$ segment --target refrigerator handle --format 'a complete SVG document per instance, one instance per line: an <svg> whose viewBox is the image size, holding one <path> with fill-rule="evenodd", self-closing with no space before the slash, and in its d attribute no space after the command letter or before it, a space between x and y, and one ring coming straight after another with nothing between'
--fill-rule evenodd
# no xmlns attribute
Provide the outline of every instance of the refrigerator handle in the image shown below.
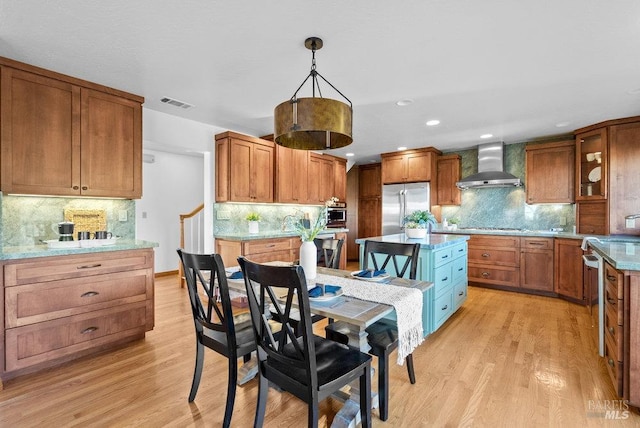
<svg viewBox="0 0 640 428"><path fill-rule="evenodd" d="M399 224L402 231L404 228L403 222L404 218L406 215L406 189L405 191L404 189L400 191L400 206L400 215Z"/></svg>

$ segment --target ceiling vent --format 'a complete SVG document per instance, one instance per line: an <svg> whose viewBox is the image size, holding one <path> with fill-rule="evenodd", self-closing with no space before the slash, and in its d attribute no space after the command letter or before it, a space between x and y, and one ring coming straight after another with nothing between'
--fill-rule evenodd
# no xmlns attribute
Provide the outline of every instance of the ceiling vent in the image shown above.
<svg viewBox="0 0 640 428"><path fill-rule="evenodd" d="M163 97L160 101L167 104L184 109L189 109L195 106L192 105L172 98L167 97Z"/></svg>

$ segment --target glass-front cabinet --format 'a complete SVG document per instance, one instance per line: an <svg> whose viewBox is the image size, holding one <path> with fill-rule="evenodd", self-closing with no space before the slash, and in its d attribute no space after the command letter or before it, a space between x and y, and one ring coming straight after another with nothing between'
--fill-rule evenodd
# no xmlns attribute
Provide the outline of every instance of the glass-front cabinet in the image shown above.
<svg viewBox="0 0 640 428"><path fill-rule="evenodd" d="M607 128L600 128L576 135L576 200L591 200L606 199L607 195Z"/></svg>

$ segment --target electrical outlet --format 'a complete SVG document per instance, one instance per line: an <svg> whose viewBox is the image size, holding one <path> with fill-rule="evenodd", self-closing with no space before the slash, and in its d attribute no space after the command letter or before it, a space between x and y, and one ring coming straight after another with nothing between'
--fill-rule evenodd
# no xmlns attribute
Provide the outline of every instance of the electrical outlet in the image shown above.
<svg viewBox="0 0 640 428"><path fill-rule="evenodd" d="M634 228L636 228L636 224L635 226L636 220L632 218L630 219L625 219L625 228L629 229Z"/></svg>
<svg viewBox="0 0 640 428"><path fill-rule="evenodd" d="M120 210L118 213L118 220L121 222L126 222L128 217L127 211L125 210Z"/></svg>
<svg viewBox="0 0 640 428"><path fill-rule="evenodd" d="M228 210L218 210L216 214L216 218L219 220L228 220L231 218L230 211Z"/></svg>
<svg viewBox="0 0 640 428"><path fill-rule="evenodd" d="M558 223L562 226L565 226L566 224L566 218L565 216L561 216L560 218L560 222Z"/></svg>

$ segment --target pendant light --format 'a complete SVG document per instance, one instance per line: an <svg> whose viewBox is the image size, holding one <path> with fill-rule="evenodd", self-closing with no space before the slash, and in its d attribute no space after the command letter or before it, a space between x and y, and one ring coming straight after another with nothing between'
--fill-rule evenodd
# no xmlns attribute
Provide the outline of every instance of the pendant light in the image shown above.
<svg viewBox="0 0 640 428"><path fill-rule="evenodd" d="M305 47L312 51L312 60L311 71L289 100L277 105L274 111L274 139L277 144L294 149L313 150L321 150L341 148L352 143L352 105L350 100L322 76L316 69L315 52L323 47L323 41L317 37L310 37L305 40ZM323 97L319 87L318 76L345 99L348 103ZM304 85L311 77L312 98L298 98L297 94ZM316 88L319 96L316 98Z"/></svg>

